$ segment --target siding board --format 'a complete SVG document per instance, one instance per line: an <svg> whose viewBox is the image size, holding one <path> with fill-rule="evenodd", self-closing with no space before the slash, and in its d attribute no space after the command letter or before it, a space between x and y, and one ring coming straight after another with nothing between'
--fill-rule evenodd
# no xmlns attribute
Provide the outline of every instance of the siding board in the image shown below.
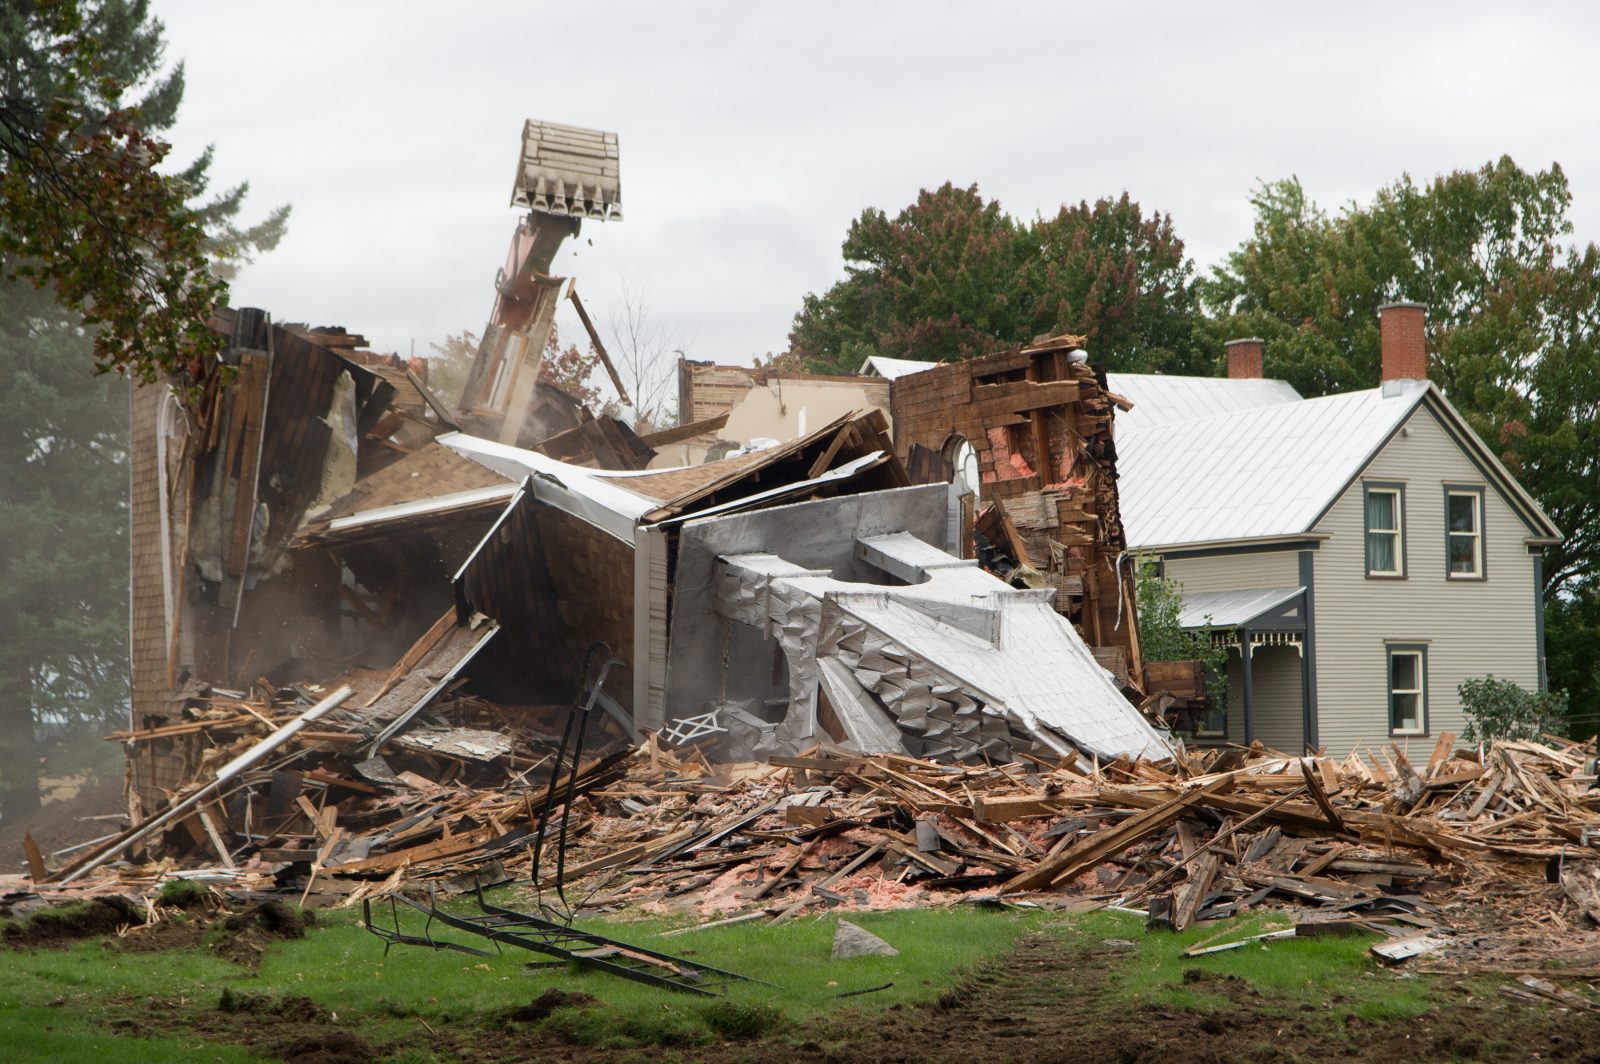
<svg viewBox="0 0 1600 1064"><path fill-rule="evenodd" d="M1405 580L1370 580L1364 576L1364 530L1361 481L1351 484L1314 529L1330 537L1314 555L1320 739L1332 756L1389 742L1385 641L1428 644L1429 734L1462 730L1465 724L1456 691L1462 680L1491 673L1533 691L1539 682L1534 612L1528 608L1536 567L1523 542L1531 533L1496 490L1486 491L1484 506L1486 580L1448 580L1444 547L1444 485L1484 484L1483 476L1426 408L1419 408L1365 469L1362 479L1406 482L1407 571Z"/></svg>
<svg viewBox="0 0 1600 1064"><path fill-rule="evenodd" d="M1164 569L1167 577L1180 583L1187 594L1257 588L1299 587L1298 552L1291 549L1254 553L1171 559L1165 562Z"/></svg>

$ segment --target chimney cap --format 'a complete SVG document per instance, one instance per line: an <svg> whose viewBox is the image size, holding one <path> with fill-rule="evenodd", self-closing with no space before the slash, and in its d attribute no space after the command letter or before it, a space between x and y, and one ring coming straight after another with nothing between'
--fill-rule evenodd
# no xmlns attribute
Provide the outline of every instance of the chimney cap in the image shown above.
<svg viewBox="0 0 1600 1064"><path fill-rule="evenodd" d="M1240 338L1228 340L1224 343L1224 347L1227 348L1237 345L1250 344L1264 346L1264 342L1261 338Z"/></svg>
<svg viewBox="0 0 1600 1064"><path fill-rule="evenodd" d="M1387 310L1393 309L1410 308L1426 310L1426 304L1420 302L1408 301L1392 301L1381 305L1376 309L1380 314Z"/></svg>

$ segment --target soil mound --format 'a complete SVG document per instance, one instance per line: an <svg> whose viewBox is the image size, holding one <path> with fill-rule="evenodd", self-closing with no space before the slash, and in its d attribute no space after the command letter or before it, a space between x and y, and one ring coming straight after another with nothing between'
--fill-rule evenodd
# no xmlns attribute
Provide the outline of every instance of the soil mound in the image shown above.
<svg viewBox="0 0 1600 1064"><path fill-rule="evenodd" d="M225 933L212 947L214 952L247 968L257 968L267 947L272 941L304 938L307 928L316 924L314 912L296 909L274 898L242 911L225 917L220 925Z"/></svg>
<svg viewBox="0 0 1600 1064"><path fill-rule="evenodd" d="M144 912L130 900L118 894L94 898L82 905L76 904L37 912L19 924L7 925L0 933L0 939L10 946L21 948L34 948L58 946L85 938L116 933L122 927L144 925Z"/></svg>
<svg viewBox="0 0 1600 1064"><path fill-rule="evenodd" d="M542 1021L558 1008L587 1008L598 1004L598 999L589 994L581 992L566 992L556 988L549 988L527 1005L515 1008L508 1013L507 1018L514 1022L525 1022L529 1023Z"/></svg>
<svg viewBox="0 0 1600 1064"><path fill-rule="evenodd" d="M332 1031L299 1037L279 1047L278 1053L287 1064L369 1064L380 1057L378 1050L360 1037L346 1032Z"/></svg>

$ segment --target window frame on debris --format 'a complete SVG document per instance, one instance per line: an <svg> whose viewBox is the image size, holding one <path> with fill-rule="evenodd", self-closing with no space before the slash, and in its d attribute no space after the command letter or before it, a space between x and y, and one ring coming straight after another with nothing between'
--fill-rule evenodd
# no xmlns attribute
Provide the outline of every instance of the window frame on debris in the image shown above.
<svg viewBox="0 0 1600 1064"><path fill-rule="evenodd" d="M1428 736L1428 647L1426 643L1408 642L1386 642L1385 647L1385 678L1390 735L1397 737ZM1398 658L1412 658L1415 662L1414 686L1396 687L1395 663ZM1397 715L1397 697L1414 698L1415 727L1400 727Z"/></svg>
<svg viewBox="0 0 1600 1064"><path fill-rule="evenodd" d="M1452 581L1480 581L1486 579L1485 486L1479 485L1445 483L1444 488L1444 565L1446 579ZM1456 572L1451 549L1458 539L1469 539L1473 546L1473 568L1469 571ZM1473 523L1471 531L1458 531L1452 527L1452 504L1459 499L1469 500L1471 506Z"/></svg>
<svg viewBox="0 0 1600 1064"><path fill-rule="evenodd" d="M1406 579L1407 573L1405 484L1401 482L1377 481L1363 481L1362 504L1365 576L1369 579L1389 580ZM1374 528L1371 499L1376 495L1386 495L1393 498L1393 528ZM1391 537L1394 569L1377 568L1373 539L1379 536Z"/></svg>

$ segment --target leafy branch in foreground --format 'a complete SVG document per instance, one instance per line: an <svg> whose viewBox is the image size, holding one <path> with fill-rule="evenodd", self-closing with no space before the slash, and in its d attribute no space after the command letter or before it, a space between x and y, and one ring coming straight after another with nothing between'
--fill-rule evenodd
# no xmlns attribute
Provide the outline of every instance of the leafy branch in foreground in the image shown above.
<svg viewBox="0 0 1600 1064"><path fill-rule="evenodd" d="M42 288L52 284L58 300L94 328L96 368L133 375L146 382L187 371L191 378L220 342L207 326L213 308L225 300L227 286L210 271L206 233L198 214L187 205L188 183L157 171L170 146L145 132L139 107L122 104L123 86L101 58L96 32L72 0L40 0L26 9L21 37L29 46L4 57L4 84L0 108L0 277L25 279Z"/></svg>

